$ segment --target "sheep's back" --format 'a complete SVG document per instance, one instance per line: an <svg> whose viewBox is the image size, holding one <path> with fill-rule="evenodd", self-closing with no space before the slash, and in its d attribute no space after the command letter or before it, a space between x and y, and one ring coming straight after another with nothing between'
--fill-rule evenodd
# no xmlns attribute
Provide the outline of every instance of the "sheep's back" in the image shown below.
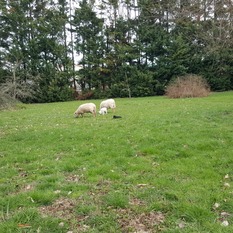
<svg viewBox="0 0 233 233"><path fill-rule="evenodd" d="M115 108L116 107L115 100L113 99L107 99L109 100L105 100L101 102L100 107L101 108L105 107L108 108Z"/></svg>
<svg viewBox="0 0 233 233"><path fill-rule="evenodd" d="M96 105L92 103L85 103L87 104L83 104L78 107L77 112L80 113L91 112L95 112L96 110Z"/></svg>

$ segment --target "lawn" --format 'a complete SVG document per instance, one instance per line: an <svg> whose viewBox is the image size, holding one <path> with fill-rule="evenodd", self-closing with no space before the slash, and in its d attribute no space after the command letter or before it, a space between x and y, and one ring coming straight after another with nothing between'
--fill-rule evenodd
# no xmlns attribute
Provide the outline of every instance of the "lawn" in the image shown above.
<svg viewBox="0 0 233 233"><path fill-rule="evenodd" d="M74 118L73 114L79 105L88 101L76 101L60 103L19 105L14 109L0 111L0 233L33 233L126 232L149 233L158 232L205 232L233 232L233 92L213 93L207 98L169 99L164 97L153 97L116 99L117 108L114 114L110 109L108 115L98 115L95 119L90 113L81 118ZM112 118L113 114L123 116L117 120ZM92 100L98 107L101 100Z"/></svg>

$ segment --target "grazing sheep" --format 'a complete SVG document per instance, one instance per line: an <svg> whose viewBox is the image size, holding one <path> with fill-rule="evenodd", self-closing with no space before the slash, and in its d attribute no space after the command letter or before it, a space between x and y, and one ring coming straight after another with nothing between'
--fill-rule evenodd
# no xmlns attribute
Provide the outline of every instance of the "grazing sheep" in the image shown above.
<svg viewBox="0 0 233 233"><path fill-rule="evenodd" d="M75 116L76 117L83 116L84 113L92 113L93 117L97 116L96 115L96 105L93 103L86 103L81 105L80 105L77 110L76 110L74 114Z"/></svg>
<svg viewBox="0 0 233 233"><path fill-rule="evenodd" d="M113 109L114 112L116 107L115 100L113 99L108 99L103 101L102 101L100 105L100 109L105 107L105 108L109 109L109 108Z"/></svg>
<svg viewBox="0 0 233 233"><path fill-rule="evenodd" d="M99 113L100 115L104 115L107 114L107 109L108 108L104 107L100 109Z"/></svg>

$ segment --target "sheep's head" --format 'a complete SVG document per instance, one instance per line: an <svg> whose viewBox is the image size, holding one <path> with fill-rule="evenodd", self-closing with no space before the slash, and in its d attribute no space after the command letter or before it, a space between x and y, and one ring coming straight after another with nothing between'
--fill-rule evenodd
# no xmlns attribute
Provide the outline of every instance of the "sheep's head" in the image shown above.
<svg viewBox="0 0 233 233"><path fill-rule="evenodd" d="M79 115L77 111L74 112L74 116L76 119Z"/></svg>
<svg viewBox="0 0 233 233"><path fill-rule="evenodd" d="M100 109L99 114L103 115L106 114L107 114L107 109L108 108L104 107Z"/></svg>

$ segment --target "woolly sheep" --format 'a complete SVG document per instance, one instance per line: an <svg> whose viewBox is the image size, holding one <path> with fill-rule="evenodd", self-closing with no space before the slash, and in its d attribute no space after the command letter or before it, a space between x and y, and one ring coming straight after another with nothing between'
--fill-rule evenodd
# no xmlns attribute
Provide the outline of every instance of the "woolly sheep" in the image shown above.
<svg viewBox="0 0 233 233"><path fill-rule="evenodd" d="M76 110L74 114L76 116L74 117L83 116L84 113L92 113L93 117L97 116L96 115L96 105L93 103L87 103L80 105L77 110Z"/></svg>
<svg viewBox="0 0 233 233"><path fill-rule="evenodd" d="M100 109L99 114L102 115L107 114L107 109L108 108L104 107Z"/></svg>
<svg viewBox="0 0 233 233"><path fill-rule="evenodd" d="M100 109L105 107L105 108L109 109L110 108L114 110L112 111L114 111L116 107L115 100L113 99L109 99L102 101L100 105Z"/></svg>

